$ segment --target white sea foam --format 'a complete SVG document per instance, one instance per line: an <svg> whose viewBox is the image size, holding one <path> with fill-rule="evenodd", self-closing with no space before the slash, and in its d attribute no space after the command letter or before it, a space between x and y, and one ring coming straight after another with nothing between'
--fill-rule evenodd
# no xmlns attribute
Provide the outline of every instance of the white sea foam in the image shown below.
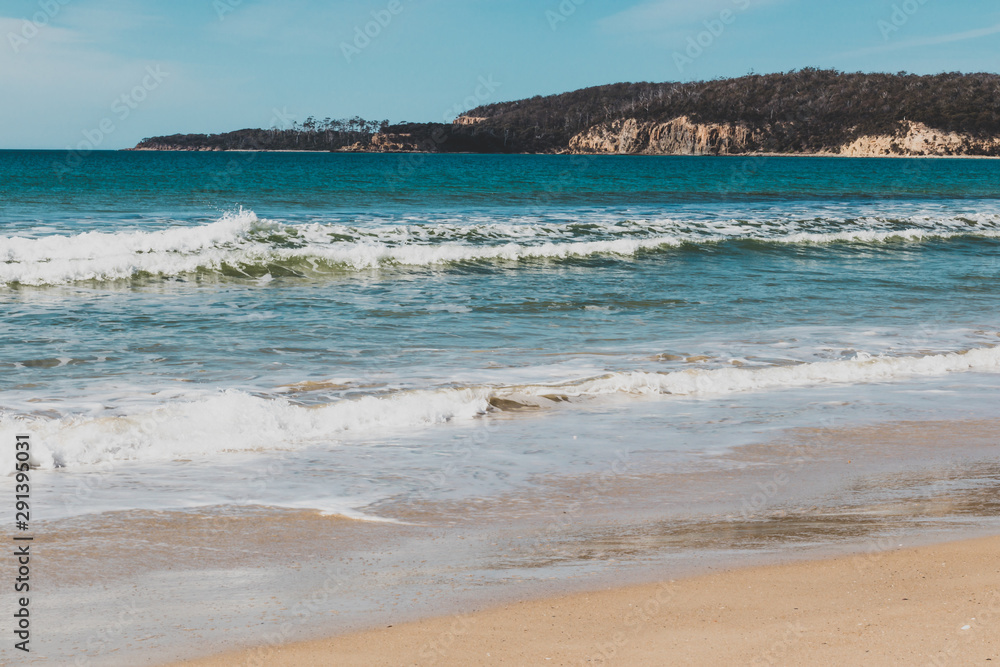
<svg viewBox="0 0 1000 667"><path fill-rule="evenodd" d="M242 211L230 214L211 224L194 227L177 227L152 232L136 231L111 233L101 232L87 232L72 236L54 235L35 239L20 237L0 237L0 283L18 283L35 285L58 284L90 279L109 280L128 278L141 273L176 275L219 266L236 251L234 245L246 238L250 231L261 223L253 212Z"/></svg>
<svg viewBox="0 0 1000 667"><path fill-rule="evenodd" d="M200 272L232 271L254 277L265 285L273 271L307 274L341 270L365 270L390 265L425 266L458 262L560 259L598 255L630 256L660 248L741 240L769 243L809 243L919 241L967 236L1000 237L1000 216L983 214L967 217L911 216L902 220L876 218L807 220L773 219L751 220L712 219L529 223L472 221L467 224L437 223L353 227L341 224L286 224L259 219L253 212L241 210L204 226L179 226L155 231L87 232L71 236L0 237L0 284L55 285L87 280L121 280L143 275L170 277Z"/></svg>
<svg viewBox="0 0 1000 667"><path fill-rule="evenodd" d="M519 389L520 393L533 396L556 394L573 397L604 395L614 393L683 395L687 396L714 395L782 388L790 388L830 383L852 384L894 380L907 377L943 375L956 372L1000 370L1000 346L952 353L914 357L874 357L861 352L852 360L827 361L756 368L691 369L666 373L639 372L610 374L603 377L566 385L532 386Z"/></svg>
<svg viewBox="0 0 1000 667"><path fill-rule="evenodd" d="M106 417L76 416L54 419L6 415L0 416L0 433L12 441L14 433L29 432L34 436L32 447L33 463L43 468L99 464L111 461L159 460L218 454L228 451L258 451L283 449L317 441L327 441L353 434L435 424L458 419L468 419L485 412L488 407L488 390L455 390L404 392L384 397L369 396L319 407L303 407L282 398L268 399L233 390L192 400L178 400L148 411Z"/></svg>
<svg viewBox="0 0 1000 667"><path fill-rule="evenodd" d="M232 390L196 399L174 400L158 408L132 414L103 417L81 416L50 418L7 414L0 417L0 439L11 442L16 431L33 434L33 465L45 468L211 456L230 451L261 451L296 448L309 444L330 444L353 434L376 436L398 430L472 419L487 413L493 405L503 409L523 404L542 406L561 404L561 397L594 397L616 394L706 396L837 383L868 383L970 371L1000 371L1000 346L918 357L872 357L861 353L855 359L752 368L694 369L663 373L641 372L613 373L599 377L546 385L490 386L402 391L393 394L340 401L320 407L304 407L282 398L263 398ZM13 464L7 459L1 472L10 474Z"/></svg>

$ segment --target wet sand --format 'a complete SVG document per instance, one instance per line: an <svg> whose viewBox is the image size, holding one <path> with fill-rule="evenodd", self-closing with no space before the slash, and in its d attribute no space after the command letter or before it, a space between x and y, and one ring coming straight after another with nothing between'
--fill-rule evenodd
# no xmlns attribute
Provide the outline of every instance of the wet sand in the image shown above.
<svg viewBox="0 0 1000 667"><path fill-rule="evenodd" d="M777 432L765 442L682 460L652 452L612 453L592 474L541 478L515 493L465 500L443 500L429 494L372 504L365 512L403 523L354 521L313 511L227 506L168 512L111 512L44 524L45 558L38 561L38 617L46 642L29 664L160 665L181 659L227 654L205 664L483 664L477 646L508 664L663 664L662 652L686 657L675 664L749 663L780 642L793 622L814 633L786 648L790 657L758 664L823 664L812 651L869 650L886 665L898 647L917 653L949 649L966 636L955 628L984 621L985 591L997 590L997 540L919 550L934 543L1000 534L1000 477L995 420L896 423L835 429L802 429ZM656 614L639 624L627 613L650 606ZM247 663L241 651L256 647L267 660ZM950 553L943 568L932 567L941 553ZM663 581L679 581L658 599ZM974 664L962 657L940 664ZM850 554L860 555L839 561L822 560Z"/></svg>
<svg viewBox="0 0 1000 667"><path fill-rule="evenodd" d="M325 640L263 648L181 663L188 667L228 667L234 665L305 666L492 665L796 665L987 665L1000 661L1000 536L948 544L815 561L734 570L687 579L523 602L463 615L442 617Z"/></svg>

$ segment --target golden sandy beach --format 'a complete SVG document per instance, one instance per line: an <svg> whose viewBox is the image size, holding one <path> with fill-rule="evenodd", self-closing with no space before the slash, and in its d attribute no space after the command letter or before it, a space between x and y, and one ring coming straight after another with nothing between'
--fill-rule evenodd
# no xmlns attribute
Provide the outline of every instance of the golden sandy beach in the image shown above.
<svg viewBox="0 0 1000 667"><path fill-rule="evenodd" d="M190 667L218 667L236 665L312 666L485 665L928 665L988 665L1000 662L1000 536L917 548L875 552L831 559L731 570L672 582L620 588L519 603L459 616L441 617L319 641L267 647L178 664Z"/></svg>

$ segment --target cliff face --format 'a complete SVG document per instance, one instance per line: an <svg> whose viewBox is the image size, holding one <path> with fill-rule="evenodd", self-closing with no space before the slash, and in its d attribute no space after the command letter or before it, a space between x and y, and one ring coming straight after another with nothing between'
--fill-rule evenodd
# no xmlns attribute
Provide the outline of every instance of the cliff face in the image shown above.
<svg viewBox="0 0 1000 667"><path fill-rule="evenodd" d="M707 124L691 122L685 115L665 123L638 122L634 119L619 120L598 125L572 137L569 142L570 152L597 153L705 155L736 154L749 152L753 150L759 137L744 126L732 124Z"/></svg>
<svg viewBox="0 0 1000 667"><path fill-rule="evenodd" d="M979 138L964 134L935 130L922 123L907 121L902 129L894 135L880 135L864 136L840 147L839 154L850 157L874 157L898 155L907 156L989 155L1000 155L1000 137Z"/></svg>
<svg viewBox="0 0 1000 667"><path fill-rule="evenodd" d="M320 133L296 133L289 137L262 130L243 130L232 141L225 135L176 135L145 140L131 150L176 150L199 151L239 150L298 150L393 153L422 152L466 152L495 153L508 151L507 138L498 130L485 129L477 134L473 126L483 123L482 119L470 117L468 121L451 124L406 124L367 136L350 137L350 143L339 144ZM739 122L699 123L684 115L666 122L648 121L626 118L595 125L543 151L558 153L678 155L734 155L761 154L763 146L799 144L788 139L790 129L805 134L803 129L778 123L753 129ZM855 157L958 156L1000 156L1000 134L982 136L938 130L918 122L905 121L888 125L896 129L884 134L865 135L839 145L828 145L811 154ZM853 128L844 128L832 141L839 141L856 133ZM775 154L802 154L793 150L779 150Z"/></svg>
<svg viewBox="0 0 1000 667"><path fill-rule="evenodd" d="M758 150L767 131L753 130L738 124L694 123L685 115L664 123L638 122L634 119L625 119L597 125L572 137L569 142L569 151L576 153L698 155L724 155L752 153ZM1000 155L1000 137L975 137L965 134L936 130L921 123L906 121L895 134L864 136L843 145L833 147L819 154L853 157L986 155Z"/></svg>
<svg viewBox="0 0 1000 667"><path fill-rule="evenodd" d="M422 150L418 140L408 133L378 133L373 135L369 142L358 142L339 150L346 152L389 152L393 153L404 152L417 152Z"/></svg>
<svg viewBox="0 0 1000 667"><path fill-rule="evenodd" d="M481 117L477 117L462 115L460 115L453 120L453 124L458 125L474 125L482 122L488 119Z"/></svg>

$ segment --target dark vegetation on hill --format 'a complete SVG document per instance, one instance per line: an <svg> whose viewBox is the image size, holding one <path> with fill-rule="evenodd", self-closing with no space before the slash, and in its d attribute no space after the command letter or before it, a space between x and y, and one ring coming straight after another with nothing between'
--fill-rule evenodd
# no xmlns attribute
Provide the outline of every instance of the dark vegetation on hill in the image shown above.
<svg viewBox="0 0 1000 667"><path fill-rule="evenodd" d="M369 121L356 117L352 119L327 119L320 121L310 117L303 123L294 125L289 129L245 129L219 134L178 134L144 139L136 148L141 148L168 145L181 149L198 150L313 150L318 151L335 150L361 142L367 142L376 133L383 130L389 125L387 121Z"/></svg>
<svg viewBox="0 0 1000 667"><path fill-rule="evenodd" d="M622 119L663 123L684 115L694 122L740 124L763 134L757 150L780 153L827 151L865 135L894 134L905 120L919 122L937 130L959 132L975 137L1000 136L1000 75L951 73L934 75L840 73L832 70L805 69L797 71L691 83L622 83L593 87L562 94L482 106L465 113L466 118L481 119L473 124L405 123L371 122L357 118L347 121L309 120L288 130L246 130L216 135L178 135L145 139L137 148L171 147L191 149L326 150L424 150L434 152L552 152L565 150L573 136L601 123Z"/></svg>

